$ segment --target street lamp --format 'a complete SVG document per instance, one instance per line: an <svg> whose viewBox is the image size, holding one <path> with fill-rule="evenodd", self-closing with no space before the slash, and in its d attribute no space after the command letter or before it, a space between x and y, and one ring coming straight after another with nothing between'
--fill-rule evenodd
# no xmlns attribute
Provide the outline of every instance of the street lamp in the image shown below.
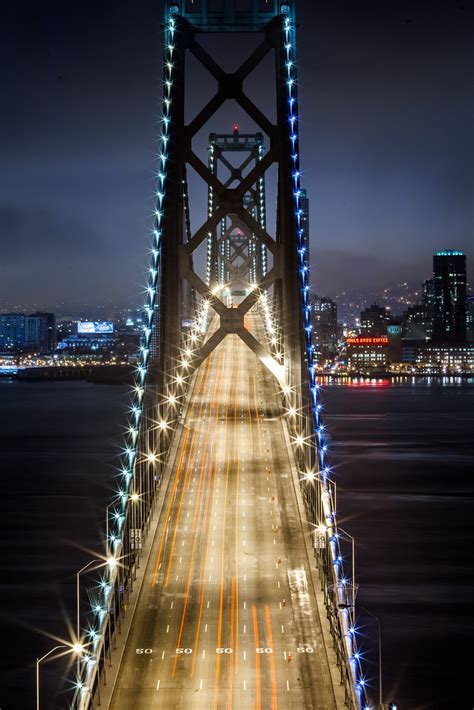
<svg viewBox="0 0 474 710"><path fill-rule="evenodd" d="M382 627L380 618L364 606L352 604L351 605L345 604L338 604L338 609L359 609L371 616L377 622L378 630L378 656L379 676L378 680L379 690L379 710L383 710L384 706L383 706L382 667Z"/></svg>
<svg viewBox="0 0 474 710"><path fill-rule="evenodd" d="M40 663L46 659L50 656L56 651L63 649L69 649L69 652L73 652L78 654L79 657L83 651L83 646L79 643L75 643L72 647L65 645L58 645L51 649L45 654L40 658L36 658L36 710L40 710L40 682L39 669Z"/></svg>

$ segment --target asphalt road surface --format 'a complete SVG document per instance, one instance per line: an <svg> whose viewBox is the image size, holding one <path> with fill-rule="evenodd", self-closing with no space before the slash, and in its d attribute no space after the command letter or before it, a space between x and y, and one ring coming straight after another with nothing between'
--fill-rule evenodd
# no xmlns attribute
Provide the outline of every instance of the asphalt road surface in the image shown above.
<svg viewBox="0 0 474 710"><path fill-rule="evenodd" d="M110 706L113 710L192 709L223 710L332 709L336 707L310 576L295 492L281 420L282 413L274 381L267 371L236 335L228 335L201 367L197 376L154 539L153 546Z"/></svg>

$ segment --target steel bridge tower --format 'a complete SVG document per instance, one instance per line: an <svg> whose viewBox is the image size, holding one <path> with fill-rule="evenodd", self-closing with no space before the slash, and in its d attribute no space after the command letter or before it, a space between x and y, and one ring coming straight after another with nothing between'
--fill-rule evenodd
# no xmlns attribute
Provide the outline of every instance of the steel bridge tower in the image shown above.
<svg viewBox="0 0 474 710"><path fill-rule="evenodd" d="M248 228L237 215L230 215L221 219L219 237L215 228L208 238L207 255L208 272L207 282L211 289L218 285L223 286L232 283L234 293L236 290L236 280L239 287L237 296L244 295L244 291L260 283L267 271L267 259L266 248ZM236 180L239 184L243 179L243 172L250 167L254 168L264 155L264 141L262 133L250 134L240 134L238 125L234 124L232 134L210 134L208 149L208 167L217 178L219 165L223 167L228 176L223 185L227 188ZM266 229L265 204L265 179L262 175L255 185L250 187L243 197L243 205L262 228ZM209 184L208 189L208 199L209 217L218 206L213 187ZM245 157L240 165L236 166L227 158L228 154L244 153Z"/></svg>

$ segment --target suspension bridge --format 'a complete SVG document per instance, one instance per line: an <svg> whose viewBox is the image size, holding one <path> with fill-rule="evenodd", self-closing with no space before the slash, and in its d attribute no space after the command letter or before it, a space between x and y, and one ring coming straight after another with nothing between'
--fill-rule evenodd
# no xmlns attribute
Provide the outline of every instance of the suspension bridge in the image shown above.
<svg viewBox="0 0 474 710"><path fill-rule="evenodd" d="M165 9L161 148L158 161L155 222L144 313L145 324L116 496L107 507L104 556L93 560L77 573L77 624L69 706L77 709L226 708L257 710L360 708L385 707L372 700L357 637L355 564L352 538L336 524L336 490L327 460L324 426L314 364L309 293L308 247L301 197L295 3L274 0L168 1ZM207 134L207 161L195 152L193 140L227 100L239 105L255 125L254 133L242 133L236 124L230 132ZM259 38L235 72L224 71L202 40L218 32L230 40L242 32ZM215 93L190 120L186 120L186 57L191 53L216 86ZM271 54L276 119L270 118L244 91L245 80ZM203 222L194 232L188 177L190 167L206 185L207 199ZM277 169L275 213L269 220L266 190L268 170Z"/></svg>

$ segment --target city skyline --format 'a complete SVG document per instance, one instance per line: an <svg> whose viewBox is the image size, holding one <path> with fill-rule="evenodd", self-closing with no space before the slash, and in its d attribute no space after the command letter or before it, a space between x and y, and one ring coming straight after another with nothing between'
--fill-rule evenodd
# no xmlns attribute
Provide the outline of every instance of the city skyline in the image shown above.
<svg viewBox="0 0 474 710"><path fill-rule="evenodd" d="M472 220L472 99L469 85L471 9L446 2L409 4L359 2L350 7L327 3L299 2L301 68L300 93L303 107L301 139L306 158L302 171L309 198L313 289L330 296L367 286L377 289L387 282L417 280L428 253L447 247L468 250ZM146 265L143 253L149 242L155 186L154 176L161 70L156 48L160 38L161 7L144 2L133 9L121 4L88 9L48 2L39 16L20 8L8 8L4 23L3 68L9 99L2 151L7 181L0 206L0 229L2 245L0 304L8 310L20 301L39 308L70 298L84 304L94 292L99 302L141 302ZM209 130L230 130L235 112L221 113ZM122 82L128 82L125 100ZM191 92L191 103L199 98Z"/></svg>

